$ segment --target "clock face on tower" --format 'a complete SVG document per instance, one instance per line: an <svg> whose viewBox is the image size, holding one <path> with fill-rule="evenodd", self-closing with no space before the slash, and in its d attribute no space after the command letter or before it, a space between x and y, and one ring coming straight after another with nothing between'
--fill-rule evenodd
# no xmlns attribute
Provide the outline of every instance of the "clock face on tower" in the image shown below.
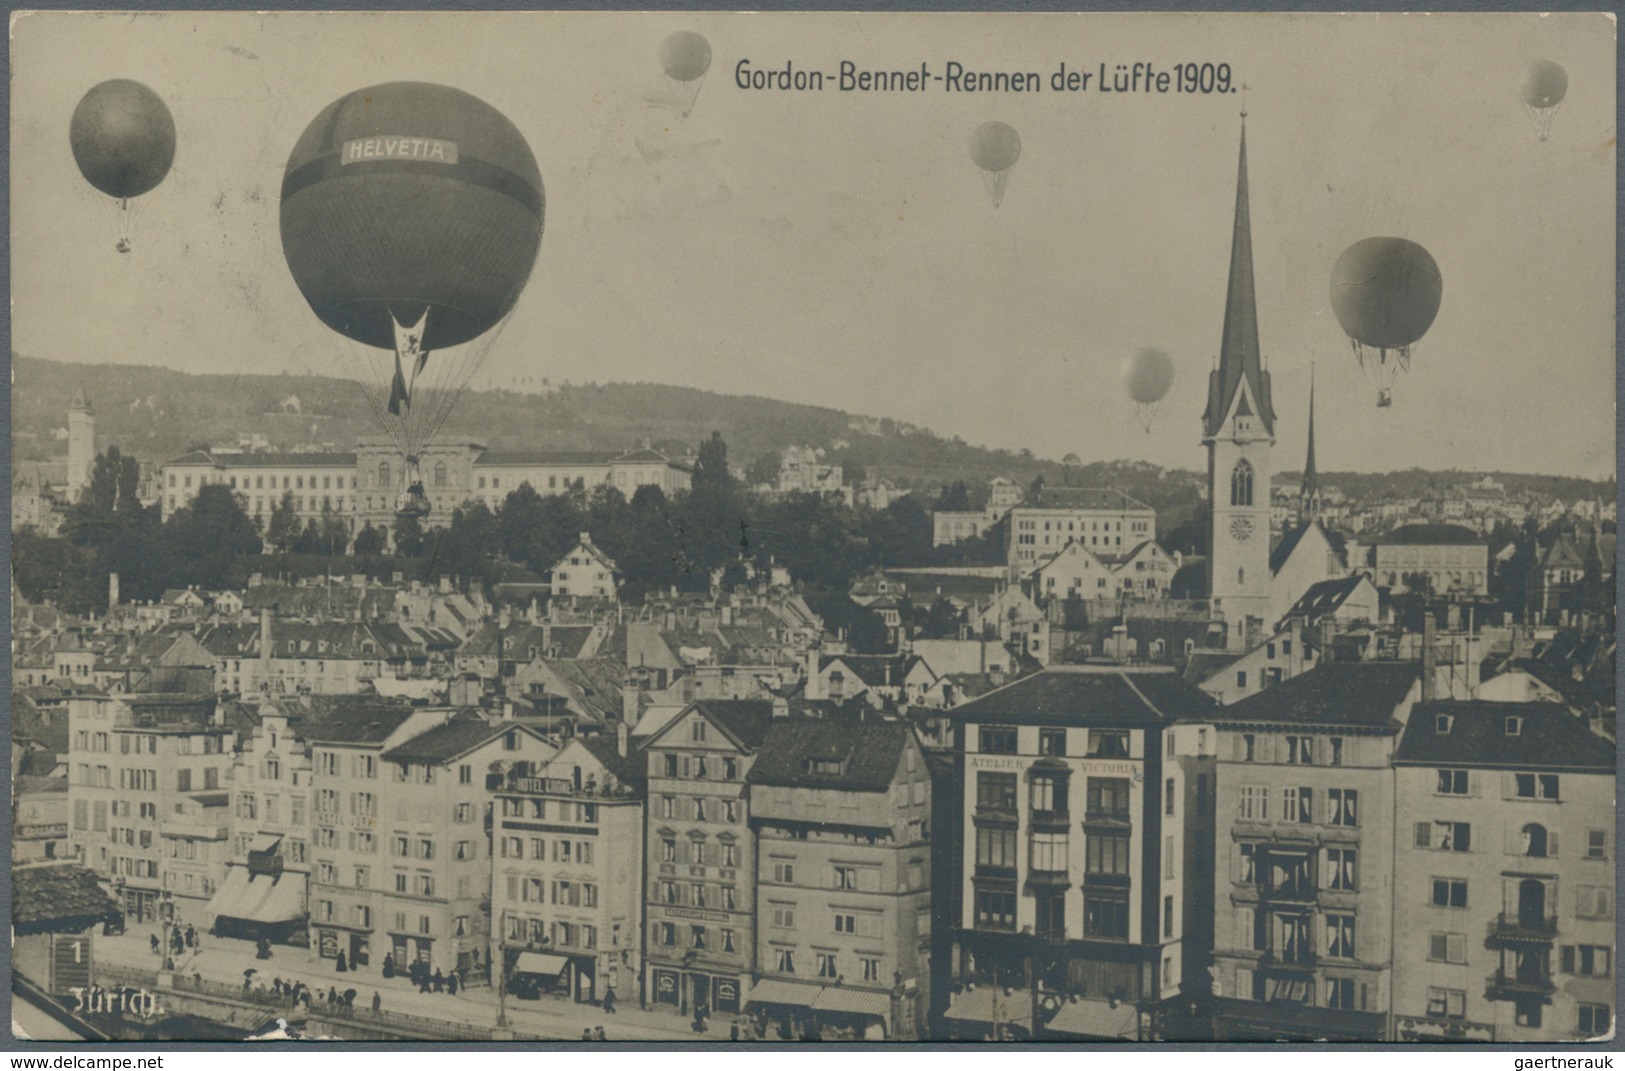
<svg viewBox="0 0 1625 1071"><path fill-rule="evenodd" d="M1253 528L1251 520L1245 517L1237 517L1232 520L1230 530L1232 537L1239 542L1244 542L1252 536Z"/></svg>

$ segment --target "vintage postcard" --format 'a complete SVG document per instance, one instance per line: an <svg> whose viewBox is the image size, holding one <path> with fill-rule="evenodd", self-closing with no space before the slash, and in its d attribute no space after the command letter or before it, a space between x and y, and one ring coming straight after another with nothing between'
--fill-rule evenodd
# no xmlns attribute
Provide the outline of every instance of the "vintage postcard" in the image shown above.
<svg viewBox="0 0 1625 1071"><path fill-rule="evenodd" d="M347 13L18 11L11 19L12 1035L25 1041L650 1042L1586 1042L1615 1032L1615 20L1604 14Z"/></svg>

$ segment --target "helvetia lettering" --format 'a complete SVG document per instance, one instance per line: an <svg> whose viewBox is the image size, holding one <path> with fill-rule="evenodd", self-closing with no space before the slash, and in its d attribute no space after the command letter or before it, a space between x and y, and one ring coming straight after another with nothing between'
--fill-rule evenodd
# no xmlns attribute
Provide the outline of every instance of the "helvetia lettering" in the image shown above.
<svg viewBox="0 0 1625 1071"><path fill-rule="evenodd" d="M451 164L458 163L458 146L455 142L430 138L385 135L351 140L344 142L341 153L341 165L382 160L415 160Z"/></svg>

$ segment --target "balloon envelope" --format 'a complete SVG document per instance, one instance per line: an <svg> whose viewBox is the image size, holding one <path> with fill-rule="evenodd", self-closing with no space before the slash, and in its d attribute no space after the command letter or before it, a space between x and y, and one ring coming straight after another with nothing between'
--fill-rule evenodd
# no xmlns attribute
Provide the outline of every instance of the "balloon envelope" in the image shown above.
<svg viewBox="0 0 1625 1071"><path fill-rule="evenodd" d="M1524 70L1519 87L1520 96L1527 105L1533 108L1551 108L1561 103L1566 94L1568 79L1565 69L1557 63L1547 60L1535 60Z"/></svg>
<svg viewBox="0 0 1625 1071"><path fill-rule="evenodd" d="M1121 372L1122 382L1126 391L1135 402L1144 405L1154 404L1165 397L1174 380L1174 363L1167 353L1156 349L1143 349L1123 362Z"/></svg>
<svg viewBox="0 0 1625 1071"><path fill-rule="evenodd" d="M139 196L156 187L168 173L175 153L176 133L173 119L166 105L152 90L134 80L118 79L101 83L90 90L77 106L70 122L70 143L76 161L87 182L103 193L122 199Z"/></svg>
<svg viewBox="0 0 1625 1071"><path fill-rule="evenodd" d="M394 326L416 324L429 312L422 349L437 350L481 336L511 310L532 270L541 243L545 198L536 160L519 130L495 108L460 90L430 83L396 82L354 91L325 107L301 135L290 156L282 185L280 227L285 257L295 281L316 314L333 330L372 347L395 349Z"/></svg>
<svg viewBox="0 0 1625 1071"><path fill-rule="evenodd" d="M1016 130L1003 122L990 121L982 124L973 131L970 142L970 152L973 162L981 169L992 172L1006 171L1019 160L1021 149L1020 137Z"/></svg>
<svg viewBox="0 0 1625 1071"><path fill-rule="evenodd" d="M668 76L679 82L687 82L695 80L707 73L712 58L710 45L706 38L692 31L677 31L668 36L661 45L660 58L663 69Z"/></svg>
<svg viewBox="0 0 1625 1071"><path fill-rule="evenodd" d="M1330 293L1333 310L1344 331L1359 344L1382 349L1403 349L1423 337L1439 311L1442 294L1442 278L1434 259L1421 245L1396 237L1373 237L1354 243L1339 258L1332 271Z"/></svg>

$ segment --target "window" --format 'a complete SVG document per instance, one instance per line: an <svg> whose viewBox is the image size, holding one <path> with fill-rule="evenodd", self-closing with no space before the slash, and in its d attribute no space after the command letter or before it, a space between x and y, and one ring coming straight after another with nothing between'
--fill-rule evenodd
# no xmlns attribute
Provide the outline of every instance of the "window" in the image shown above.
<svg viewBox="0 0 1625 1071"><path fill-rule="evenodd" d="M706 927L702 925L691 925L691 948L698 949L704 950L707 946Z"/></svg>
<svg viewBox="0 0 1625 1071"><path fill-rule="evenodd" d="M678 755L671 753L667 753L663 755L664 763L664 776L671 778L675 778L679 776L679 766Z"/></svg>
<svg viewBox="0 0 1625 1071"><path fill-rule="evenodd" d="M720 930L721 940L721 950L726 953L732 953L736 951L735 930L725 928Z"/></svg>
<svg viewBox="0 0 1625 1071"><path fill-rule="evenodd" d="M1175 812L1176 781L1171 778L1166 780L1165 789L1165 815L1169 816L1173 816Z"/></svg>
<svg viewBox="0 0 1625 1071"><path fill-rule="evenodd" d="M1611 1027L1612 1010L1608 1005L1592 1004L1579 1004L1578 1030L1584 1037L1597 1037L1609 1034Z"/></svg>
<svg viewBox="0 0 1625 1071"><path fill-rule="evenodd" d="M1579 886L1577 893L1577 915L1583 918L1606 919L1611 917L1612 889L1608 886Z"/></svg>
<svg viewBox="0 0 1625 1071"><path fill-rule="evenodd" d="M1056 873L1063 873L1067 870L1068 842L1066 834L1048 833L1033 833L1030 843L1030 868L1034 871ZM1009 830L1010 838L1010 845L1013 849L1014 830ZM1009 865L1014 866L1013 856Z"/></svg>
<svg viewBox="0 0 1625 1071"><path fill-rule="evenodd" d="M1330 789L1327 794L1328 800L1328 823L1334 826L1357 827L1359 823L1358 806L1358 791L1353 789Z"/></svg>
<svg viewBox="0 0 1625 1071"><path fill-rule="evenodd" d="M1163 938L1172 938L1174 934L1174 898L1170 895L1163 898Z"/></svg>
<svg viewBox="0 0 1625 1071"><path fill-rule="evenodd" d="M675 925L668 922L663 922L659 924L658 935L659 943L664 946L671 947L676 945Z"/></svg>
<svg viewBox="0 0 1625 1071"><path fill-rule="evenodd" d="M1328 848L1326 852L1326 865L1324 875L1327 889L1339 891L1355 891L1357 887L1357 850L1352 848Z"/></svg>
<svg viewBox="0 0 1625 1071"><path fill-rule="evenodd" d="M977 806L979 810L1014 811L1016 807L1016 774L1008 774L979 772L977 782Z"/></svg>
<svg viewBox="0 0 1625 1071"><path fill-rule="evenodd" d="M1089 732L1087 753L1089 757L1116 758L1129 758L1129 735L1127 731L1117 730L1103 730L1091 729Z"/></svg>
<svg viewBox="0 0 1625 1071"><path fill-rule="evenodd" d="M848 913L842 913L836 912L833 917L833 928L836 933L852 934L856 933L856 916Z"/></svg>
<svg viewBox="0 0 1625 1071"><path fill-rule="evenodd" d="M723 774L725 779L730 780L737 780L738 776L738 768L737 761L732 758L723 758Z"/></svg>
<svg viewBox="0 0 1625 1071"><path fill-rule="evenodd" d="M1519 773L1514 775L1516 798L1525 799L1534 799L1556 801L1559 797L1559 777L1554 774L1545 774Z"/></svg>
<svg viewBox="0 0 1625 1071"><path fill-rule="evenodd" d="M1525 1027L1539 1027L1542 1023L1542 1012L1543 1000L1537 999L1520 999L1515 1004L1515 1021L1517 1025ZM1519 719L1508 719L1509 722Z"/></svg>
<svg viewBox="0 0 1625 1071"><path fill-rule="evenodd" d="M1243 734L1241 738L1242 750L1242 761L1250 763L1256 761L1256 737L1252 734ZM1244 680L1239 683L1244 686Z"/></svg>
<svg viewBox="0 0 1625 1071"><path fill-rule="evenodd" d="M1431 933L1429 939L1429 960L1437 962L1461 964L1466 962L1466 936L1458 933Z"/></svg>
<svg viewBox="0 0 1625 1071"><path fill-rule="evenodd" d="M1327 955L1340 958L1354 958L1355 952L1356 918L1351 914L1336 914L1328 913L1325 917Z"/></svg>
<svg viewBox="0 0 1625 1071"><path fill-rule="evenodd" d="M1609 946L1589 945L1574 946L1566 945L1561 948L1560 957L1562 973L1594 977L1610 977L1612 950Z"/></svg>
<svg viewBox="0 0 1625 1071"><path fill-rule="evenodd" d="M1464 769L1439 769L1438 774L1437 794L1452 795L1467 795L1469 790L1469 780L1468 771Z"/></svg>
<svg viewBox="0 0 1625 1071"><path fill-rule="evenodd" d="M1432 883L1432 902L1434 906L1462 908L1467 907L1467 882L1463 879L1433 878Z"/></svg>
<svg viewBox="0 0 1625 1071"><path fill-rule="evenodd" d="M836 954L827 952L817 952L817 975L822 978L836 978L838 974Z"/></svg>
<svg viewBox="0 0 1625 1071"><path fill-rule="evenodd" d="M1603 830L1587 830L1586 859L1607 859L1607 833Z"/></svg>
<svg viewBox="0 0 1625 1071"><path fill-rule="evenodd" d="M846 891L856 891L858 882L856 867L848 866L831 866L831 887L837 890Z"/></svg>
<svg viewBox="0 0 1625 1071"><path fill-rule="evenodd" d="M1129 812L1130 785L1128 779L1091 777L1088 782L1086 796L1087 815L1092 819L1105 818L1127 820Z"/></svg>
<svg viewBox="0 0 1625 1071"><path fill-rule="evenodd" d="M774 862L772 871L774 883L783 884L794 884L794 862Z"/></svg>
<svg viewBox="0 0 1625 1071"><path fill-rule="evenodd" d="M1128 935L1128 899L1127 890L1113 890L1086 891L1085 908L1085 932L1087 936L1111 939L1126 939Z"/></svg>
<svg viewBox="0 0 1625 1071"><path fill-rule="evenodd" d="M1519 840L1520 854L1530 857L1545 857L1551 854L1556 854L1556 844L1555 835L1549 835L1545 827L1537 823L1529 823L1522 827Z"/></svg>
<svg viewBox="0 0 1625 1071"><path fill-rule="evenodd" d="M1313 824L1313 789L1308 787L1286 788L1282 790L1282 821L1306 824Z"/></svg>
<svg viewBox="0 0 1625 1071"><path fill-rule="evenodd" d="M860 957L862 980L868 982L878 982L880 975L880 959L872 957Z"/></svg>
<svg viewBox="0 0 1625 1071"><path fill-rule="evenodd" d="M775 969L780 972L795 974L794 950L783 948L775 949Z"/></svg>
<svg viewBox="0 0 1625 1071"><path fill-rule="evenodd" d="M1125 875L1129 874L1130 839L1129 835L1089 834L1086 838L1086 872L1090 874L1115 875Z"/></svg>
<svg viewBox="0 0 1625 1071"><path fill-rule="evenodd" d="M660 817L668 819L675 819L675 797L669 796L662 796L660 804Z"/></svg>
<svg viewBox="0 0 1625 1071"><path fill-rule="evenodd" d="M975 924L977 928L1008 930L1012 932L1015 928L1016 897L1014 892L1009 890L979 889L975 893L974 905L975 913Z"/></svg>
<svg viewBox="0 0 1625 1071"><path fill-rule="evenodd" d="M1344 750L1344 740L1340 737L1330 737L1329 742L1329 753L1328 764L1334 766L1339 766L1343 764Z"/></svg>
<svg viewBox="0 0 1625 1071"><path fill-rule="evenodd" d="M795 929L795 913L792 907L773 907L772 912L772 927L779 929Z"/></svg>
<svg viewBox="0 0 1625 1071"><path fill-rule="evenodd" d="M1238 806L1238 819L1264 822L1268 817L1268 787L1257 785L1243 785L1239 787Z"/></svg>
<svg viewBox="0 0 1625 1071"><path fill-rule="evenodd" d="M693 803L694 821L704 822L708 820L706 807L707 801L703 798L694 798Z"/></svg>
<svg viewBox="0 0 1625 1071"><path fill-rule="evenodd" d="M979 752L990 753L1015 754L1017 750L1017 730L1012 726L982 725L979 730Z"/></svg>
<svg viewBox="0 0 1625 1071"><path fill-rule="evenodd" d="M677 853L676 842L674 838L662 838L661 862L675 863Z"/></svg>
<svg viewBox="0 0 1625 1071"><path fill-rule="evenodd" d="M1286 739L1288 757L1287 762L1291 764L1312 765L1314 761L1313 737L1304 736L1288 735Z"/></svg>
<svg viewBox="0 0 1625 1071"><path fill-rule="evenodd" d="M1326 1007L1344 1010L1358 1010L1356 982L1349 978L1326 978Z"/></svg>
<svg viewBox="0 0 1625 1071"><path fill-rule="evenodd" d="M1064 756L1066 752L1066 731L1062 729L1040 729L1039 734L1039 754L1046 756Z"/></svg>
<svg viewBox="0 0 1625 1071"><path fill-rule="evenodd" d="M1470 851L1470 824L1464 822L1437 821L1414 823L1414 847L1435 850L1465 852Z"/></svg>
<svg viewBox="0 0 1625 1071"><path fill-rule="evenodd" d="M1437 990L1428 987L1427 996L1427 1009L1428 1019L1467 1019L1467 993L1463 990Z"/></svg>
<svg viewBox="0 0 1625 1071"><path fill-rule="evenodd" d="M1253 502L1254 471L1248 460L1242 459L1233 468L1231 476L1231 506L1251 506Z"/></svg>
<svg viewBox="0 0 1625 1071"><path fill-rule="evenodd" d="M1050 813L1067 811L1066 791L1066 780L1049 775L1035 775L1030 784L1030 806L1033 811Z"/></svg>

